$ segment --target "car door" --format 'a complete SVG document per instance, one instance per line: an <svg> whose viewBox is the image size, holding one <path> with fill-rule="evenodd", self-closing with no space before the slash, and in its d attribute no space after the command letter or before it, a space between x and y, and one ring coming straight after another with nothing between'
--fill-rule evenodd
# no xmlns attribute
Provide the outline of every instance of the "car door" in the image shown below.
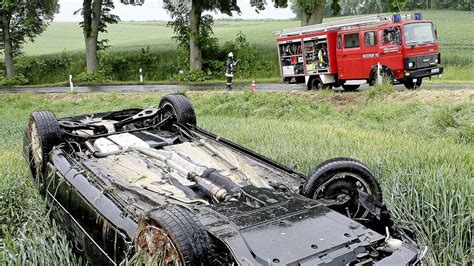
<svg viewBox="0 0 474 266"><path fill-rule="evenodd" d="M401 32L400 27L392 27L384 29L379 31L380 41L379 49L380 59L380 63L385 66L386 66L395 72L397 70L403 69L403 57L401 44Z"/></svg>
<svg viewBox="0 0 474 266"><path fill-rule="evenodd" d="M370 72L373 66L377 64L379 60L379 49L378 32L375 30L369 30L362 33L363 42L362 55L363 67L362 71L365 78L369 78Z"/></svg>
<svg viewBox="0 0 474 266"><path fill-rule="evenodd" d="M359 32L355 33L345 33L343 36L343 42L342 63L343 67L344 79L359 79L363 78L363 69L361 66L362 60L362 56L360 44L360 36Z"/></svg>
<svg viewBox="0 0 474 266"><path fill-rule="evenodd" d="M338 77L340 79L344 79L343 64L342 55L343 57L342 44L342 34L338 34L337 37L336 56L336 61Z"/></svg>

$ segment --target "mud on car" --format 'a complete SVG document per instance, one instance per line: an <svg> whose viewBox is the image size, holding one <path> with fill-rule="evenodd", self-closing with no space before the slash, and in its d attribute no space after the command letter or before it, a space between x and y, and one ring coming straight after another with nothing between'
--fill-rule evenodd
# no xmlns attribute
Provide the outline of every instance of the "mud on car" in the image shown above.
<svg viewBox="0 0 474 266"><path fill-rule="evenodd" d="M157 107L98 113L57 119L51 111L36 111L31 113L24 139L24 154L40 192L61 214L69 231L75 252L84 257L92 264L115 264L142 256L150 260L168 265L271 265L374 265L418 265L426 250L418 247L411 231L394 224L387 209L383 204L382 191L373 173L361 162L347 158L335 158L320 164L307 177L274 161L198 127L194 109L188 98L181 94L170 94L163 97Z"/></svg>

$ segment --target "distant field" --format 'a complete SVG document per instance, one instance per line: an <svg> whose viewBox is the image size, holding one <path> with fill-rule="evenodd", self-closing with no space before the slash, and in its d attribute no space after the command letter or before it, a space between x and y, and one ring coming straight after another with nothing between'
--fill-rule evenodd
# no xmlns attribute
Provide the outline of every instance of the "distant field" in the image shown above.
<svg viewBox="0 0 474 266"><path fill-rule="evenodd" d="M470 11L423 11L424 18L434 21L438 29L440 46L445 56L453 60L474 62L474 12ZM173 34L172 30L166 26L166 22L122 22L116 25L110 25L108 29L109 33L100 36L104 38L108 38L113 49L138 49L149 46L155 49L165 50L173 49L175 43L171 38ZM214 33L221 43L235 38L236 34L240 31L247 35L250 42L263 47L274 48L275 39L271 32L279 29L299 26L299 21L283 20L217 20L214 26ZM84 49L84 43L81 29L77 23L61 22L53 22L43 34L32 43L25 45L25 51L27 55L35 55L56 53L64 51L75 51ZM330 18L325 21L336 20L340 18Z"/></svg>
<svg viewBox="0 0 474 266"><path fill-rule="evenodd" d="M471 258L472 233L471 222L472 208L474 140L474 92L467 90L454 91L444 90L421 90L413 92L402 91L387 94L359 93L340 93L325 91L264 93L236 92L188 92L198 113L198 125L265 155L285 165L305 174L322 161L337 156L354 157L368 164L378 176L383 189L385 203L391 208L397 221L415 230L421 244L430 246L426 265L469 265ZM21 155L21 139L31 111L41 109L52 109L59 117L124 108L156 106L162 93L96 93L92 94L44 94L0 95L0 185L0 266L3 258L14 265L74 265L74 259L61 231L49 221L44 201L39 198Z"/></svg>

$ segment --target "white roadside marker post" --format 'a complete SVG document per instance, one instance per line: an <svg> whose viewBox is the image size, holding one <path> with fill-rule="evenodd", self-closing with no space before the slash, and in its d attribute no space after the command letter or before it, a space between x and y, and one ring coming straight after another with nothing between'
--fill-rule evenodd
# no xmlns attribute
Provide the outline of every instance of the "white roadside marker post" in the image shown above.
<svg viewBox="0 0 474 266"><path fill-rule="evenodd" d="M381 65L378 61L377 66L377 82L380 86L382 84L381 69Z"/></svg>
<svg viewBox="0 0 474 266"><path fill-rule="evenodd" d="M143 84L144 80L143 77L143 71L141 67L139 70L140 79L140 83Z"/></svg>
<svg viewBox="0 0 474 266"><path fill-rule="evenodd" d="M75 92L74 91L74 87L72 77L72 75L69 75L70 90L71 93Z"/></svg>

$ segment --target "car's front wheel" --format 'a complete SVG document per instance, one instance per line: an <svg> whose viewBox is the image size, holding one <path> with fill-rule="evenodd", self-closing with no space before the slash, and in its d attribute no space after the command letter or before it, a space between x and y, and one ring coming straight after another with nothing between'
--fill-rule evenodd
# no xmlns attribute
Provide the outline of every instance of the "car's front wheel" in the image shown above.
<svg viewBox="0 0 474 266"><path fill-rule="evenodd" d="M369 211L361 205L361 201L359 199L361 195L368 195L380 203L382 203L382 192L380 186L373 173L369 170L367 166L356 160L348 158L335 158L319 164L308 177L303 187L302 194L307 197L322 201L337 211L352 218L366 219L369 215Z"/></svg>

